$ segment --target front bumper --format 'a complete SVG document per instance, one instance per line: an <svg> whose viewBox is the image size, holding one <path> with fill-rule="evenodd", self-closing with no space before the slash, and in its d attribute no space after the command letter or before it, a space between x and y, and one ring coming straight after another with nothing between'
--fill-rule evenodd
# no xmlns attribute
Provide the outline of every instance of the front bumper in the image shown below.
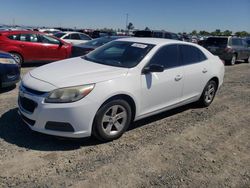
<svg viewBox="0 0 250 188"><path fill-rule="evenodd" d="M39 95L35 95L27 91L20 85L19 99L20 95L24 98L28 99L35 102L37 104L33 112L25 110L19 100L18 104L19 108L19 113L24 122L29 125L30 128L35 131L46 134L64 137L76 138L89 137L91 134L93 120L97 111L99 107L95 101L88 98L88 96L79 101L71 103L58 104L44 103L44 100L47 94ZM65 127L55 127L56 126L67 125L65 124L72 126L73 129L65 129ZM48 129L48 124L51 124L51 122L54 122L53 126L54 126L54 130Z"/></svg>

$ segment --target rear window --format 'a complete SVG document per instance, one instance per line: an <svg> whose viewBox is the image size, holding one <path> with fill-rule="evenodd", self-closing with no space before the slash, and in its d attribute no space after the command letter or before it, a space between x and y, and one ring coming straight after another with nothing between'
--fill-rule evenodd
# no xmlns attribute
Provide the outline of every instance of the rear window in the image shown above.
<svg viewBox="0 0 250 188"><path fill-rule="evenodd" d="M163 38L163 32L154 32L153 35L153 37L158 38Z"/></svg>
<svg viewBox="0 0 250 188"><path fill-rule="evenodd" d="M136 31L135 33L135 37L152 37L152 32L150 31Z"/></svg>
<svg viewBox="0 0 250 188"><path fill-rule="evenodd" d="M182 56L182 63L183 65L187 65L195 63L201 62L207 59L206 57L201 50L196 47L189 45L180 45L180 49Z"/></svg>
<svg viewBox="0 0 250 188"><path fill-rule="evenodd" d="M207 39L206 44L208 46L226 46L228 42L228 38L223 38L211 37Z"/></svg>

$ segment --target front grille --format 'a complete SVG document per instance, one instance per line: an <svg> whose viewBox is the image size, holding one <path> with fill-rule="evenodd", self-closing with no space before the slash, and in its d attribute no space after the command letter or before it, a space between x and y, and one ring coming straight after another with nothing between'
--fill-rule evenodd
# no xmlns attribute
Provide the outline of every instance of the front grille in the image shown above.
<svg viewBox="0 0 250 188"><path fill-rule="evenodd" d="M43 92L35 90L34 90L23 85L22 86L25 90L26 91L29 93L36 95L43 95L47 92Z"/></svg>
<svg viewBox="0 0 250 188"><path fill-rule="evenodd" d="M36 107L37 107L37 103L32 100L29 99L24 97L19 96L19 105L25 110L31 113L33 113Z"/></svg>

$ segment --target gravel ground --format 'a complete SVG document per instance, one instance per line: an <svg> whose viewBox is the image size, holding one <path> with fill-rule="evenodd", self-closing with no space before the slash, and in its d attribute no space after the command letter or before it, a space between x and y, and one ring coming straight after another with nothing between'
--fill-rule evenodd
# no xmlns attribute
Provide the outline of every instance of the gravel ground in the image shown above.
<svg viewBox="0 0 250 188"><path fill-rule="evenodd" d="M206 108L198 108L194 105L189 105L179 108L142 120L131 125L131 129L119 139L108 143L100 143L92 138L76 140L64 140L53 137L32 132L22 123L17 113L17 87L0 91L0 187L101 187L212 187L236 187L245 188L250 187L250 65L242 63L234 66L227 66L224 84L210 107ZM28 67L22 70L23 74L34 67Z"/></svg>

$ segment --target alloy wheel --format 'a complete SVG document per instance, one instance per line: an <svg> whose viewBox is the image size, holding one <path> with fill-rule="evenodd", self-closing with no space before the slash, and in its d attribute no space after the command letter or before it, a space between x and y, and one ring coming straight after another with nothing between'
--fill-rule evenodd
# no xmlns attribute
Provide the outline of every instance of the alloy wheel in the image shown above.
<svg viewBox="0 0 250 188"><path fill-rule="evenodd" d="M107 135L111 136L119 134L122 131L126 124L128 116L126 109L123 106L119 105L115 105L106 110L106 111L103 116L102 121L102 128L106 135Z"/></svg>
<svg viewBox="0 0 250 188"><path fill-rule="evenodd" d="M236 55L233 55L232 59L231 60L231 65L234 65L236 62Z"/></svg>
<svg viewBox="0 0 250 188"><path fill-rule="evenodd" d="M207 103L211 103L215 95L216 90L215 85L211 83L211 84L208 85L205 92L205 102Z"/></svg>

